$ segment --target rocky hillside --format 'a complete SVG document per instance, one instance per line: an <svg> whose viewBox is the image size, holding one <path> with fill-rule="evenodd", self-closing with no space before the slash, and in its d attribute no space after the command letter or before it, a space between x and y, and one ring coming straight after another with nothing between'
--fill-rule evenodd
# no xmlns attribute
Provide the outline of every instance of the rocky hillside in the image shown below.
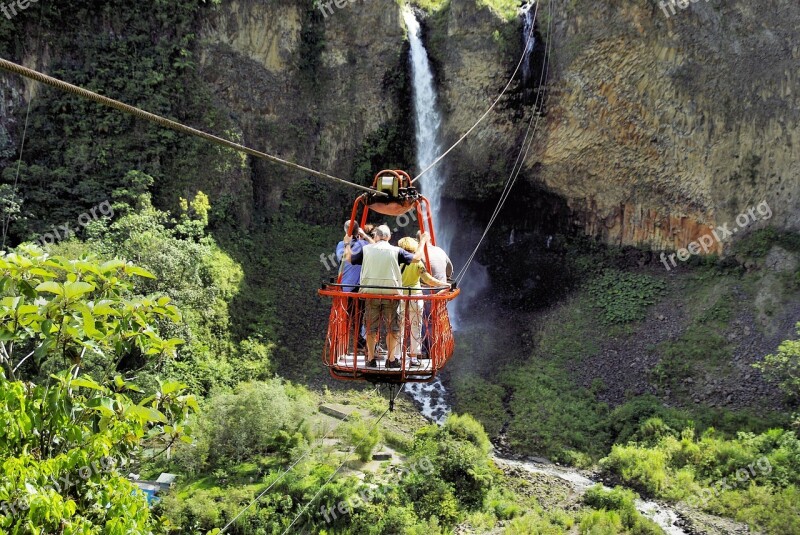
<svg viewBox="0 0 800 535"><path fill-rule="evenodd" d="M520 188L551 193L551 204L570 207L552 210L566 223L613 244L645 244L658 249L681 247L718 225L733 224L737 215L766 200L773 214L770 223L783 228L800 229L798 65L797 27L800 7L789 0L770 0L758 9L745 0L697 2L667 17L654 0L554 2L552 17L544 3L540 8L535 71L542 72L545 46L551 49L547 103L534 148L527 159ZM205 10L197 23L196 66L223 118L217 125L252 145L365 183L379 166L408 165L413 161L405 31L397 2L359 2L326 9L306 0L238 0ZM444 139L451 143L481 115L513 71L522 46L521 20L505 18L482 0L451 0L425 18L426 38L436 70L445 120ZM518 83L476 133L444 163L453 184L447 194L456 200L493 202L514 161L533 107ZM206 184L207 189L239 198L242 224L277 210L287 185L300 178L255 161L225 184ZM9 148L19 140L19 104L33 89L5 77L5 97L0 105ZM31 32L30 40L16 47L18 59L48 71L54 52L35 35L33 21L17 28Z"/></svg>
<svg viewBox="0 0 800 535"><path fill-rule="evenodd" d="M225 3L204 25L201 39L202 74L224 106L243 128L246 142L278 153L289 159L310 163L339 176L352 177L357 160L363 156L362 146L379 132L386 135L398 121L401 107L400 89L405 82L402 59L405 37L398 9L386 9L375 4L349 5L331 12L314 8L310 2L295 0L268 2L244 1ZM260 169L257 164L254 179L257 207L273 211L279 205L286 173L280 169Z"/></svg>
<svg viewBox="0 0 800 535"><path fill-rule="evenodd" d="M680 248L718 225L733 225L737 215L765 200L774 211L770 223L782 228L800 229L800 169L798 165L800 49L797 45L799 5L787 0L773 0L756 8L751 2L698 2L667 17L653 0L584 2L555 2L554 26L548 36L543 5L539 28L552 49L547 116L525 169L526 180L566 199L578 227L612 244L645 244L658 248ZM492 37L499 19L486 16L488 10L473 12L472 2L454 1L445 18L446 46L437 49L448 118L448 140L465 130L503 84L503 75L514 66L510 54L502 67ZM473 195L472 181L499 182L506 177L529 116L522 116L511 96L504 112L451 160L452 175L463 179L452 195Z"/></svg>

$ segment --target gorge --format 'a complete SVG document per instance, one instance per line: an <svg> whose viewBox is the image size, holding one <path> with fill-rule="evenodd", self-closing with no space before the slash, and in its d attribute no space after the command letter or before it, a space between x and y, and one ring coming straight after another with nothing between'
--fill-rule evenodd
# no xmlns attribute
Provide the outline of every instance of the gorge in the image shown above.
<svg viewBox="0 0 800 535"><path fill-rule="evenodd" d="M154 532L163 517L185 533L277 533L288 532L339 533L799 533L797 391L792 386L800 310L800 88L799 5L788 0L691 2L666 18L657 0L542 1L490 0L339 1L293 0L181 0L40 2L9 19L0 16L0 56L199 129L366 186L380 169L405 169L415 177L474 125L520 68L506 92L473 133L419 180L435 211L438 241L452 256L462 293L449 309L457 351L434 383L406 387L393 414L376 385L332 381L320 357L332 306L315 291L338 272L334 251L357 190L168 131L12 74L0 72L0 204L6 250L0 258L0 408L6 425L0 427L0 532L34 522L44 533L117 523L131 532ZM92 460L125 449L126 473L98 474L63 495L45 488L49 477L74 473ZM151 510L141 505L126 472L151 480L174 473L178 481ZM330 519L318 515L368 487L371 502ZM762 457L770 467L738 485L735 474ZM48 233L69 221L82 223L72 237L49 241ZM20 500L40 504L21 517L2 508ZM402 470L424 461L431 473Z"/></svg>

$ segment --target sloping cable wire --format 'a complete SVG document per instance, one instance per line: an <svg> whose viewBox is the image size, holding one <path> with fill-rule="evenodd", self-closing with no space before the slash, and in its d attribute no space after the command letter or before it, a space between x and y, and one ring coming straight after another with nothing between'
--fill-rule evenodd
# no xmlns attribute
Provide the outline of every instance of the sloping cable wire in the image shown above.
<svg viewBox="0 0 800 535"><path fill-rule="evenodd" d="M464 133L456 142L423 170L412 180L412 184L418 180L440 162L475 130L479 125L494 109L511 86L524 61L526 54L525 52L534 34L534 24L532 24L531 29L525 43L521 57L515 69L508 82L499 95L490 106L471 128ZM534 13L534 22L538 13L539 1L537 1Z"/></svg>
<svg viewBox="0 0 800 535"><path fill-rule="evenodd" d="M460 283L467 271L488 233L505 204L520 174L525 161L530 151L542 115L535 111L544 100L544 91L540 90L537 94L532 110L532 115L517 158L495 209L478 243L465 264L454 279ZM552 0L548 7L549 11L548 32L549 37L545 54L545 66L540 77L539 88L546 79L549 69L549 60L552 44ZM535 20L532 29L535 24Z"/></svg>
<svg viewBox="0 0 800 535"><path fill-rule="evenodd" d="M32 97L32 95L27 104L27 108L19 154L13 189L13 196L15 199L18 189L18 183L27 133ZM1 249L5 249L6 241L11 219L11 214L10 211L3 220L2 225L2 231L3 237Z"/></svg>
<svg viewBox="0 0 800 535"><path fill-rule="evenodd" d="M289 531L317 498L343 467L349 460L349 455L359 447L369 436L372 431L388 413L390 409L387 409L373 424L359 443L354 446L342 462L298 514L287 528L283 531L282 535L286 535ZM404 385L402 385L392 400L392 402L397 398L402 391Z"/></svg>
<svg viewBox="0 0 800 535"><path fill-rule="evenodd" d="M63 81L4 59L0 57L0 69L31 79L58 89L115 109L172 130L200 138L231 149L299 171L304 172L323 179L383 196L387 195L372 189L301 165L245 146L146 111Z"/></svg>
<svg viewBox="0 0 800 535"><path fill-rule="evenodd" d="M308 450L293 463L275 480L263 491L255 498L218 532L222 534L232 525L248 510L256 503L291 471L305 458L310 454L313 448L309 447ZM344 423L348 420L349 415L327 432L321 441L324 445L324 441Z"/></svg>

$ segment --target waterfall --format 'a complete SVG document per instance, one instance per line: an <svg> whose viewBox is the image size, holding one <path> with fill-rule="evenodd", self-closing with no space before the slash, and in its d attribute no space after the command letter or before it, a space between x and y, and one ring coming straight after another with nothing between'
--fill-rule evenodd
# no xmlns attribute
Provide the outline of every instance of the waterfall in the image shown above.
<svg viewBox="0 0 800 535"><path fill-rule="evenodd" d="M440 131L442 120L438 107L436 90L429 57L421 37L420 24L411 8L406 5L403 9L403 15L408 31L412 80L414 114L415 118L416 164L419 171L426 169L441 154ZM421 189L430 202L431 208L436 224L436 237L437 245L447 252L452 258L452 227L455 222L448 220L442 208L442 196L446 178L439 165L428 171L420 180ZM457 307L450 307L451 322L455 329L458 322Z"/></svg>
<svg viewBox="0 0 800 535"><path fill-rule="evenodd" d="M417 166L420 172L433 162L440 153L439 131L441 124L441 116L438 110L437 99L433 76L428 55L421 38L421 29L413 11L406 6L403 10L403 16L408 30L413 86L413 98L415 118L415 133L417 152ZM435 216L439 215L441 207L441 197L445 179L438 166L428 171L421 181L423 190L429 200ZM445 244L440 245L446 249Z"/></svg>
<svg viewBox="0 0 800 535"><path fill-rule="evenodd" d="M440 137L441 115L438 109L437 98L433 75L428 55L421 38L421 27L414 13L408 5L403 10L403 16L408 32L409 39L414 113L415 117L416 165L420 172L428 167L441 153ZM451 255L451 234L449 230L450 222L446 220L441 206L443 188L446 178L439 167L434 167L420 179L421 190L429 200L436 225L436 244ZM411 383L407 385L406 390L420 407L424 416L442 425L450 410L445 399L446 393L440 379L436 378L433 383L421 384ZM455 327L457 320L455 308L450 307L451 324Z"/></svg>
<svg viewBox="0 0 800 535"><path fill-rule="evenodd" d="M532 32L533 28L535 9L532 9L536 3L532 2L522 7L521 12L523 19L523 37L524 55L522 64L523 74L523 79L524 87L528 87L532 75L531 62L531 56L535 47L535 37Z"/></svg>

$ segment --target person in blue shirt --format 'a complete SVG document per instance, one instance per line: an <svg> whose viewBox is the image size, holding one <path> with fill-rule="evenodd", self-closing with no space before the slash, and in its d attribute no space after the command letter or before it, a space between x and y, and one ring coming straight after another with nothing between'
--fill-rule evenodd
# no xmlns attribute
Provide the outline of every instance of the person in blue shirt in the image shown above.
<svg viewBox="0 0 800 535"><path fill-rule="evenodd" d="M342 275L342 291L347 292L358 293L361 273L361 265L353 265L344 255L346 245L344 241L340 241L336 248L336 256ZM366 343L365 330L362 324L363 305L355 296L348 299L348 315L354 322L349 325L359 325L359 334L356 348L364 350ZM350 244L351 251L361 252L362 247L374 242L370 235L373 225L366 225L363 230L356 225L359 239L353 240ZM349 231L351 222L349 219L344 225L346 235Z"/></svg>

